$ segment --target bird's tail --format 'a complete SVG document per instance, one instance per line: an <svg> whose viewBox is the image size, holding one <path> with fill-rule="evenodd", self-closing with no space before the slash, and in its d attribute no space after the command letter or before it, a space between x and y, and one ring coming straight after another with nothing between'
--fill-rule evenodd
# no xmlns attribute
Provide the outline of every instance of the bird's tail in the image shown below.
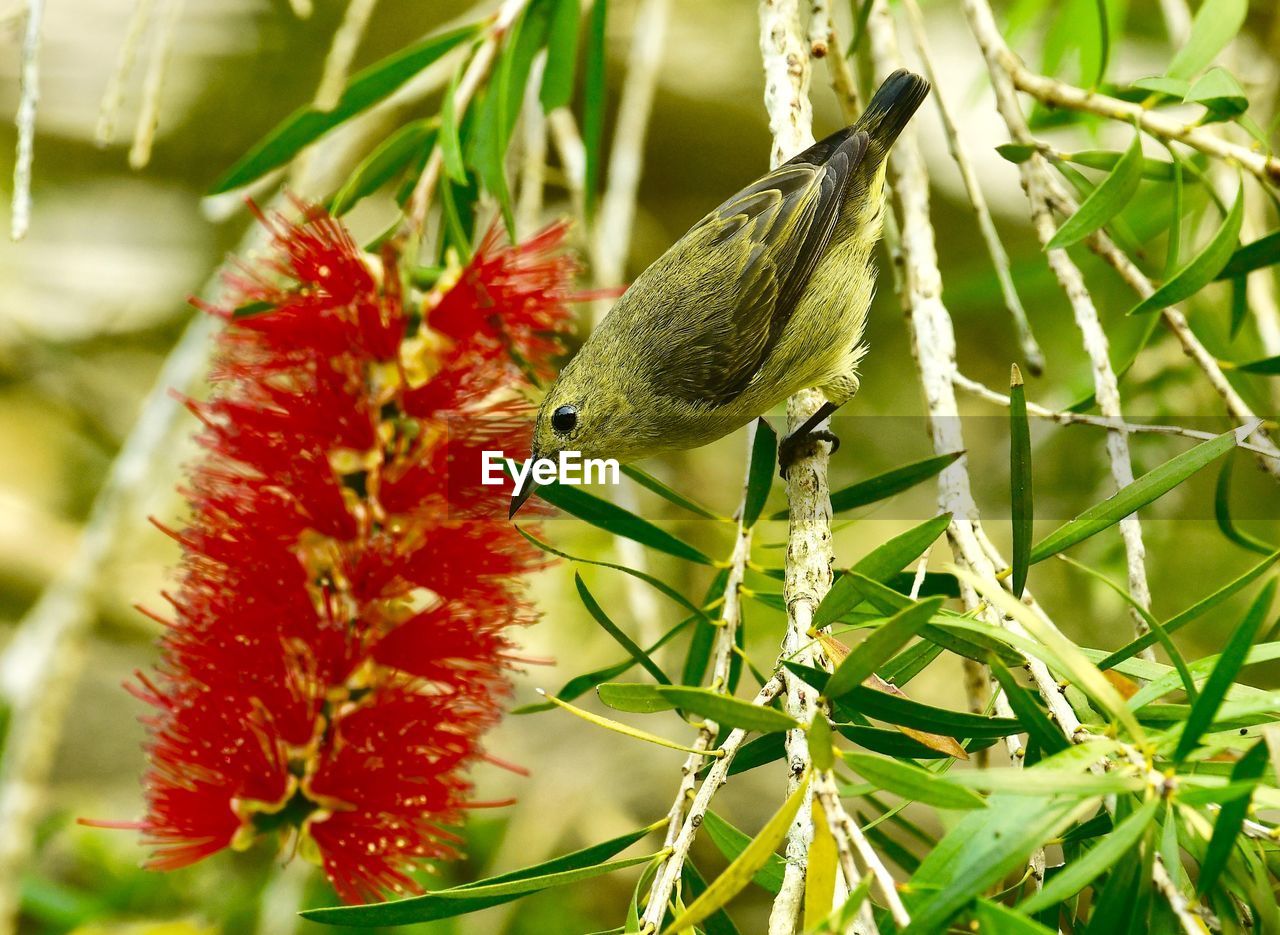
<svg viewBox="0 0 1280 935"><path fill-rule="evenodd" d="M855 131L860 130L867 132L869 144L875 155L882 159L928 94L930 90L929 81L905 69L899 69L889 76L881 85L854 126Z"/></svg>

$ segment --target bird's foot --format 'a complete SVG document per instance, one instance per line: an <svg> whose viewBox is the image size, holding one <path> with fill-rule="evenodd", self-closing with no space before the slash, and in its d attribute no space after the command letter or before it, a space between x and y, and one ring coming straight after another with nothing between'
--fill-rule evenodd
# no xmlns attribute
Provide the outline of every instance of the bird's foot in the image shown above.
<svg viewBox="0 0 1280 935"><path fill-rule="evenodd" d="M841 444L839 438L830 431L825 429L798 431L784 438L779 445L778 459L780 476L785 480L791 467L809 445L817 441L825 441L831 444L831 454L835 453Z"/></svg>

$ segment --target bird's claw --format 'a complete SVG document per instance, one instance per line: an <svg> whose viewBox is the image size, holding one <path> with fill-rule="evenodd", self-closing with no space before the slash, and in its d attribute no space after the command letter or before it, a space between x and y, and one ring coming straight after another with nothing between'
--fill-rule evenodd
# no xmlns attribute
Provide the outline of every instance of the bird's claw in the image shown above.
<svg viewBox="0 0 1280 935"><path fill-rule="evenodd" d="M831 454L835 453L841 444L838 437L830 431L825 429L818 429L802 433L794 433L783 439L779 446L778 460L779 466L779 473L782 479L786 480L790 468L799 457L802 450L807 446L817 441L825 441L831 444Z"/></svg>

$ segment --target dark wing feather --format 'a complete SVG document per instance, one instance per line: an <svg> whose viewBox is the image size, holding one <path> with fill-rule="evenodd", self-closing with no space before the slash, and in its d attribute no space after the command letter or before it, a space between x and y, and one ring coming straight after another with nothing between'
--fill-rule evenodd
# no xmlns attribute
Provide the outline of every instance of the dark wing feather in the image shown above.
<svg viewBox="0 0 1280 935"><path fill-rule="evenodd" d="M819 165L798 158L773 171L741 191L707 216L683 238L685 249L711 252L720 262L708 280L692 284L669 298L679 340L672 343L653 382L660 391L691 403L716 406L731 402L749 386L781 335L826 248L839 219L850 177L867 150L867 134L856 131L836 146ZM680 262L681 245L677 245L671 258L673 265Z"/></svg>

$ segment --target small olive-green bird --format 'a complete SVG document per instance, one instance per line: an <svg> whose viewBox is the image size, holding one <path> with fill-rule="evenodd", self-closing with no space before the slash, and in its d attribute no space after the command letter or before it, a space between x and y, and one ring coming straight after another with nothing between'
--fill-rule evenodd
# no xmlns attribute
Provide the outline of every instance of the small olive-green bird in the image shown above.
<svg viewBox="0 0 1280 935"><path fill-rule="evenodd" d="M831 135L744 188L706 216L635 280L549 389L536 417L532 457L556 459L563 450L626 462L665 451L703 446L746 424L805 387L820 387L828 402L784 444L782 465L823 419L854 395L859 385L857 367L866 350L862 337L876 278L873 251L881 233L886 159L889 149L929 92L927 80L901 69L883 82L857 123ZM535 488L528 481L511 499L512 517Z"/></svg>

